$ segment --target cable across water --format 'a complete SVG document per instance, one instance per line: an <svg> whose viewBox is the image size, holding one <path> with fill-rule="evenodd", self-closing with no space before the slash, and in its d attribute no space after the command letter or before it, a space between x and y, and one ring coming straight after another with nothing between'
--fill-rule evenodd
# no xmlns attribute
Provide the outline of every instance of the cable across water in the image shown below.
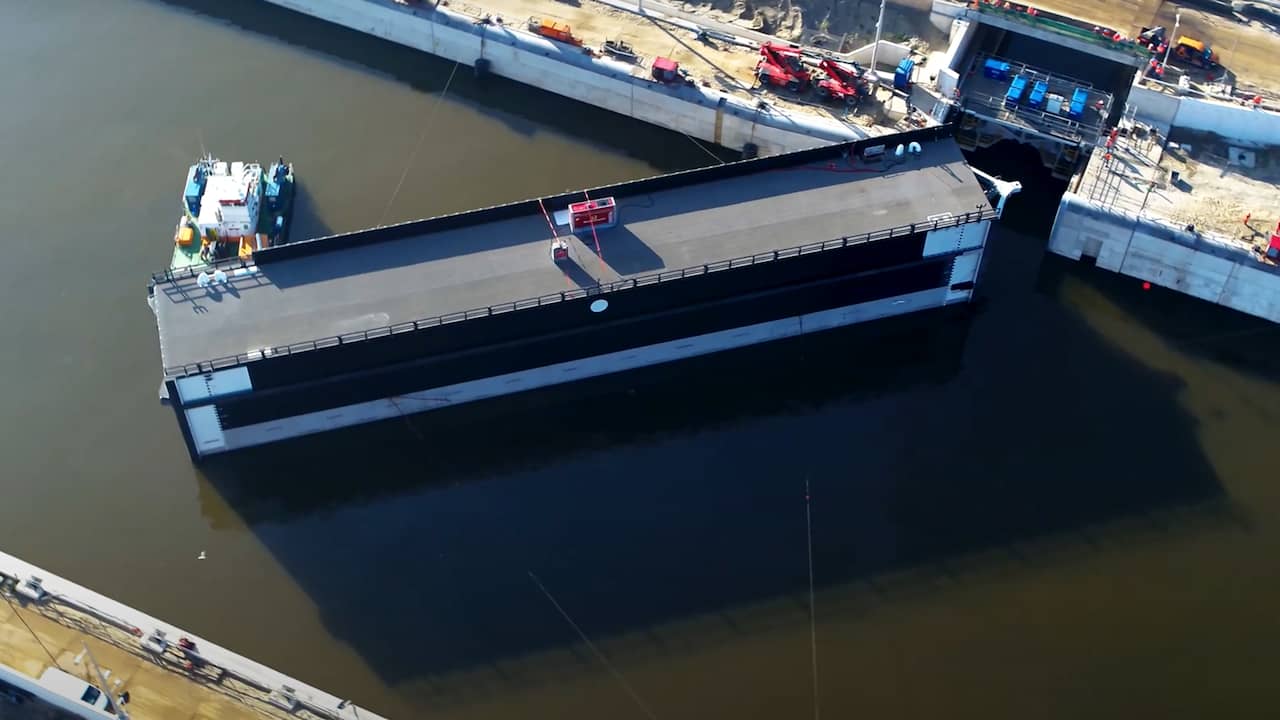
<svg viewBox="0 0 1280 720"><path fill-rule="evenodd" d="M437 99L424 125L397 184L388 200L377 225L379 227L383 226L386 218L407 177L409 172L430 128L431 122L447 94L460 63L455 62L443 89Z"/></svg>

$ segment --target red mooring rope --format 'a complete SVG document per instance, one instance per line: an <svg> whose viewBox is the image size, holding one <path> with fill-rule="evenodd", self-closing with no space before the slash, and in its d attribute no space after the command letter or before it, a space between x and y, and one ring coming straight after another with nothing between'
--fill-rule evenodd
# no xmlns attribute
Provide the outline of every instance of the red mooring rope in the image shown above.
<svg viewBox="0 0 1280 720"><path fill-rule="evenodd" d="M601 248L596 230L595 224L593 221L591 227L598 258L601 266L602 278L604 276L606 269ZM583 190L584 196L589 203L591 200L586 190Z"/></svg>

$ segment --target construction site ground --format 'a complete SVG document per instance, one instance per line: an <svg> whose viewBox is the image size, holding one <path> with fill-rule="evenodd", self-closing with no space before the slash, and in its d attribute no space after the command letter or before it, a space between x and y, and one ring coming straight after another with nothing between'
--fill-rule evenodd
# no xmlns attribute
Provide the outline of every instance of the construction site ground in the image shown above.
<svg viewBox="0 0 1280 720"><path fill-rule="evenodd" d="M760 57L758 49L734 44L721 40L699 41L690 30L591 0L570 3L551 0L447 0L450 8L477 16L496 15L508 23L522 26L530 18L547 18L568 24L572 32L586 47L598 50L606 39L627 41L641 58L634 75L649 78L649 65L655 57L667 57L677 62L700 84L745 98L763 99L779 109L831 117L857 125L874 133L875 126L894 131L913 128L906 121L906 102L886 91L866 99L851 112L842 104L820 104L811 93L799 96L785 91L775 92L757 87L754 70Z"/></svg>
<svg viewBox="0 0 1280 720"><path fill-rule="evenodd" d="M1266 246L1280 216L1275 206L1276 187L1280 182L1280 151L1234 149L1216 136L1177 130L1164 152L1154 139L1120 139L1107 161L1106 152L1095 152L1078 187L1079 194L1128 213L1161 220L1178 227L1194 225L1197 230L1230 241L1242 250L1257 253Z"/></svg>
<svg viewBox="0 0 1280 720"><path fill-rule="evenodd" d="M22 608L14 597L6 595L4 603L0 603L0 663L37 679L47 667L55 666L97 687L103 684L94 678L85 645L104 672L109 671L108 683L121 682L108 690L116 697L128 690L131 701L124 707L131 716L153 720L216 720L315 717L306 712L289 714L264 703L260 691L227 678L218 684L198 673L187 673L168 663L162 664L140 647L135 637L86 615L45 605L38 608ZM73 720L74 716L33 700L18 705L0 698L0 718L35 718L39 720Z"/></svg>
<svg viewBox="0 0 1280 720"><path fill-rule="evenodd" d="M1178 197L1159 211L1177 223L1192 224L1226 237L1231 237L1258 248L1268 240L1280 217L1276 209L1276 189L1280 182L1280 154L1272 150L1245 151L1252 155L1253 167L1230 161L1231 148L1220 140L1204 135L1174 135L1184 140L1167 149L1161 162L1162 170L1179 172L1180 181L1176 190ZM1246 215L1250 217L1248 226L1243 222Z"/></svg>
<svg viewBox="0 0 1280 720"><path fill-rule="evenodd" d="M1071 16L1120 31L1128 37L1135 37L1142 27L1164 26L1168 32L1173 33L1176 13L1181 12L1177 34L1200 39L1217 51L1224 67L1235 75L1237 86L1242 89L1258 91L1271 98L1280 98L1280 25L1263 13L1251 13L1247 16L1233 14L1228 4L1220 4L1208 1L1182 4L1165 0L1033 0L1031 4L1042 9Z"/></svg>

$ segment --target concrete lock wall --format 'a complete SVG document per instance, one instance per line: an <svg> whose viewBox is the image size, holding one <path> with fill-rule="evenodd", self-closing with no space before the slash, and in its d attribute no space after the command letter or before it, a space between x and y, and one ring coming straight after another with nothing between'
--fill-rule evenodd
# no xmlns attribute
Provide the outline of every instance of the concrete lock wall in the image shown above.
<svg viewBox="0 0 1280 720"><path fill-rule="evenodd" d="M960 19L956 19L951 22L949 37L950 41L947 52L943 58L942 67L938 74L937 80L939 93L942 98L949 99L953 98L960 84L960 65L966 56L976 34L976 24Z"/></svg>
<svg viewBox="0 0 1280 720"><path fill-rule="evenodd" d="M870 136L864 129L830 118L783 112L768 106L760 109L753 101L699 87L669 86L632 76L633 65L588 56L580 50L504 26L475 24L475 19L444 8L415 10L374 0L266 0L274 4L470 66L482 57L488 61L491 73L719 145L740 150L753 143L761 154L775 154Z"/></svg>
<svg viewBox="0 0 1280 720"><path fill-rule="evenodd" d="M1195 237L1170 226L1110 211L1069 192L1063 197L1049 242L1049 250L1075 260L1085 257L1096 258L1096 266L1143 280L1262 318L1280 322L1280 273L1259 264L1242 253L1238 258L1207 251Z"/></svg>
<svg viewBox="0 0 1280 720"><path fill-rule="evenodd" d="M977 33L977 24L961 19L956 19L952 21L949 33L950 42L944 59L943 66L958 72L964 68L958 66L965 59Z"/></svg>
<svg viewBox="0 0 1280 720"><path fill-rule="evenodd" d="M1178 127L1213 132L1225 138L1262 145L1275 145L1280 142L1280 114L1212 101L1184 97L1181 100L1173 126Z"/></svg>
<svg viewBox="0 0 1280 720"><path fill-rule="evenodd" d="M911 55L911 50L907 45L881 40L879 44L879 50L875 54L876 64L882 67L886 66L895 67L904 59ZM856 62L861 65L869 67L876 44L872 43L853 50L841 56L844 60Z"/></svg>
<svg viewBox="0 0 1280 720"><path fill-rule="evenodd" d="M1280 145L1280 114L1212 100L1172 95L1155 89L1134 85L1129 95L1129 104L1136 108L1137 119L1166 128L1181 128L1215 133L1219 136L1247 144L1264 145Z"/></svg>
<svg viewBox="0 0 1280 720"><path fill-rule="evenodd" d="M1156 127L1167 133L1169 129L1173 126L1179 110L1180 98L1172 95L1135 84L1131 89L1127 104L1135 109L1137 120Z"/></svg>

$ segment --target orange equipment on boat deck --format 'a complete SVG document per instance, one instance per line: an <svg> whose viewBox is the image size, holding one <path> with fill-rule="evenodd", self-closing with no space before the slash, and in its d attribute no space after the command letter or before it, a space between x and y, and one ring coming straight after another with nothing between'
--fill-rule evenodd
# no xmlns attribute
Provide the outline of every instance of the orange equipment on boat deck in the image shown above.
<svg viewBox="0 0 1280 720"><path fill-rule="evenodd" d="M529 27L532 32L554 40L578 46L583 43L572 34L569 24L544 18L530 18Z"/></svg>
<svg viewBox="0 0 1280 720"><path fill-rule="evenodd" d="M254 252L265 249L270 246L270 241L267 235L261 233L257 233L251 236L246 235L240 238L240 242L238 256L242 259L248 259Z"/></svg>

